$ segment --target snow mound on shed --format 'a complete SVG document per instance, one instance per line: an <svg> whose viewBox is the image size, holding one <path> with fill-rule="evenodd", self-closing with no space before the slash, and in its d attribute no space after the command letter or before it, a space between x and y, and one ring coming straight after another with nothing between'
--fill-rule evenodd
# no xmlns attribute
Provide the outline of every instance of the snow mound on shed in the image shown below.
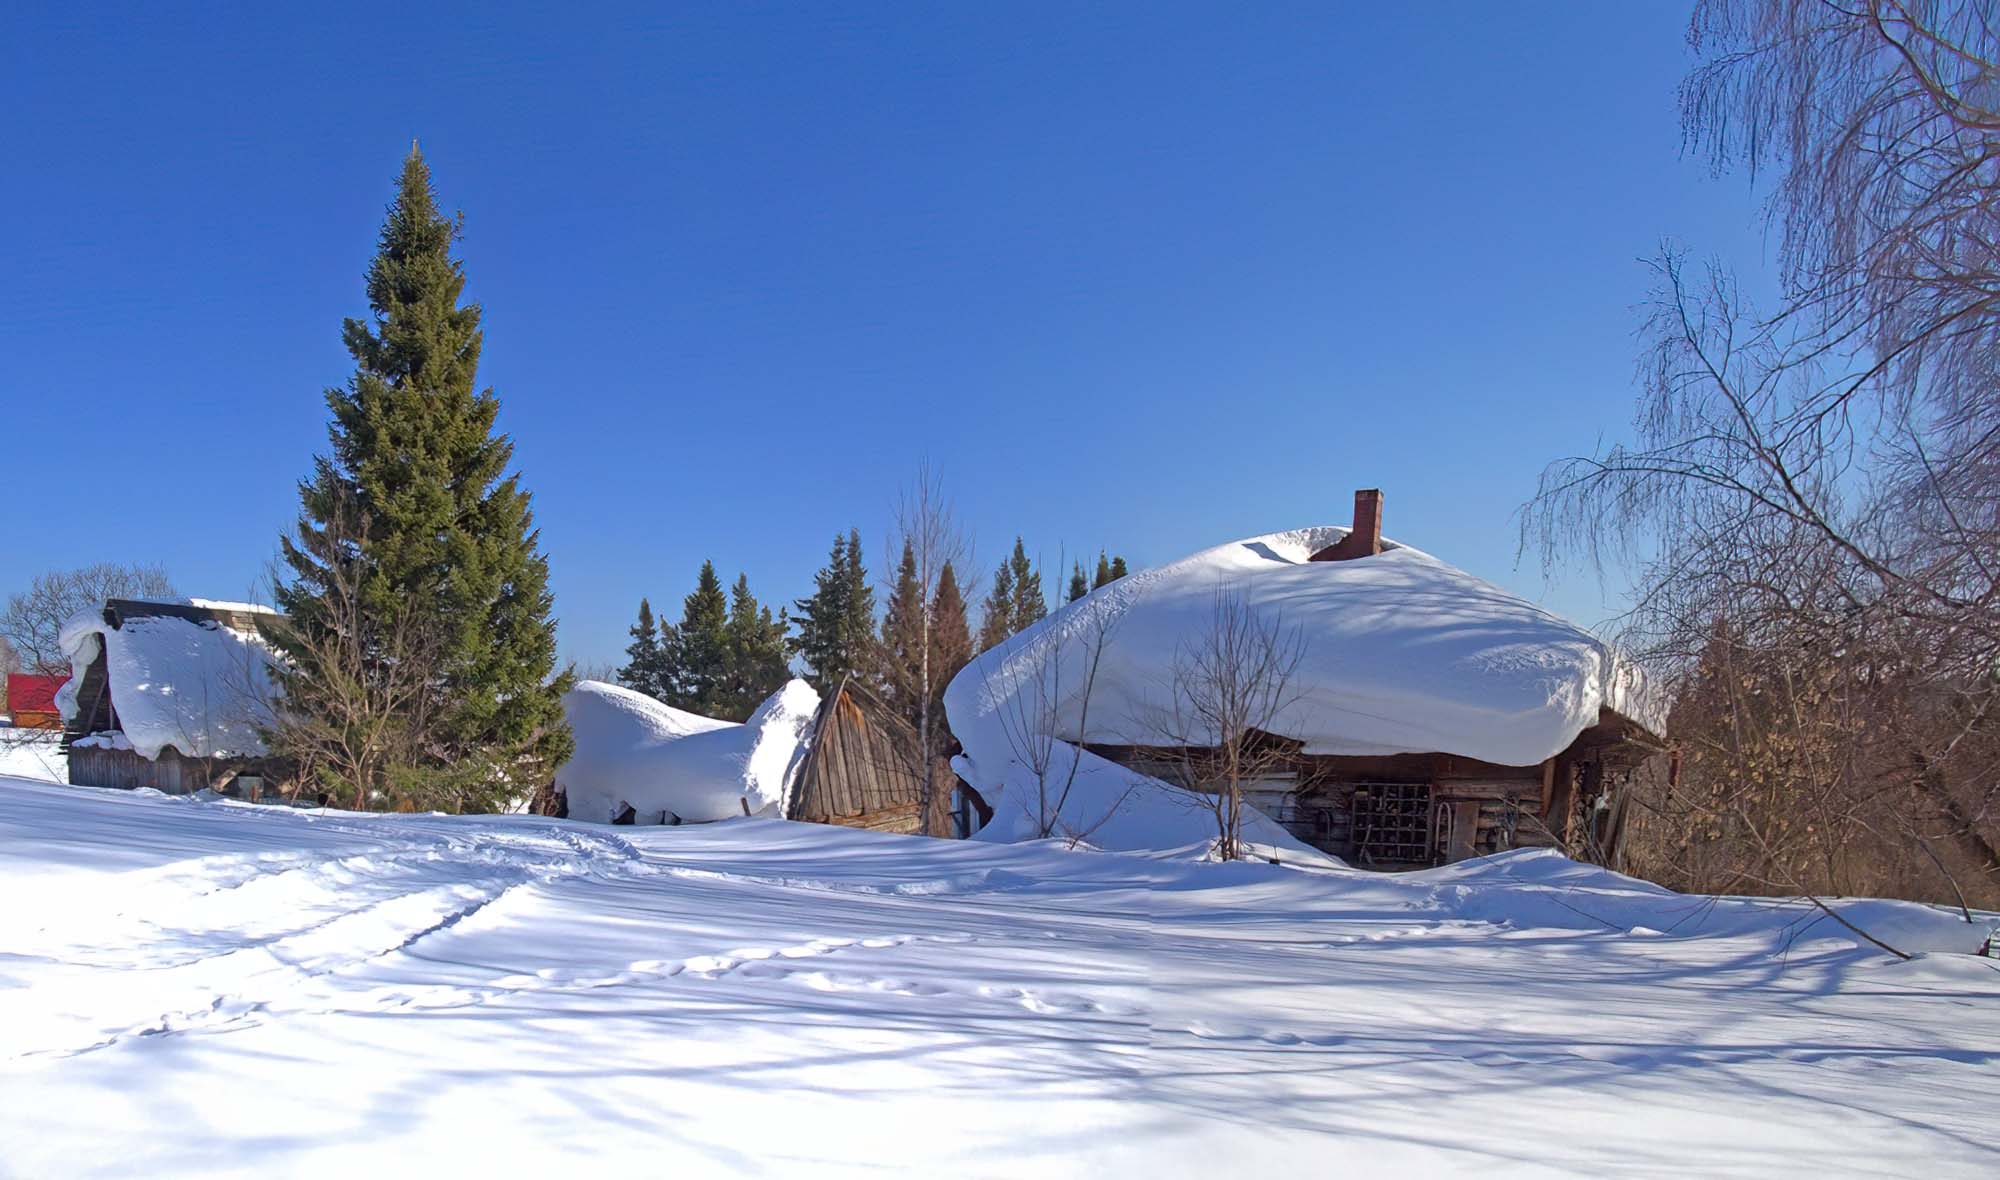
<svg viewBox="0 0 2000 1180"><path fill-rule="evenodd" d="M106 652L111 698L121 730L133 750L152 760L168 745L191 757L265 754L260 729L271 724L271 703L277 691L273 673L278 657L261 635L213 621L196 622L173 616L130 617L114 629L97 610L86 610L72 617L61 629L60 642L73 670L56 699L67 723L77 716L76 692L82 676L101 650Z"/></svg>
<svg viewBox="0 0 2000 1180"><path fill-rule="evenodd" d="M580 681L562 700L577 744L574 755L555 775L555 788L566 796L571 819L608 823L629 805L638 824L715 821L739 816L782 816L793 774L808 743L819 700L817 693L802 680L792 680L761 704L745 723L727 722L676 709L634 691L599 681Z"/></svg>
<svg viewBox="0 0 2000 1180"><path fill-rule="evenodd" d="M1664 725L1636 670L1608 645L1572 623L1418 550L1390 542L1380 555L1347 561L1311 562L1311 554L1347 535L1344 526L1326 526L1275 533L1222 545L1099 588L979 656L954 678L944 697L951 728L963 747L957 770L1001 813L1036 809L1022 794L1036 785L1020 754L1025 730L1039 728L1066 743L1178 745L1214 741L1212 734L1177 732L1173 684L1175 659L1210 626L1219 594L1241 599L1260 624L1299 634L1303 649L1286 704L1267 729L1303 742L1307 753L1340 755L1446 752L1504 765L1533 765L1563 750L1607 708L1658 732ZM1168 839L1185 828L1131 781L1173 790L1085 752L1077 777L1086 784L1073 822L1094 823L1091 813L1124 798L1126 809L1153 813L1131 835ZM1092 676L1092 649L1102 647ZM1182 805L1199 824L1204 814Z"/></svg>

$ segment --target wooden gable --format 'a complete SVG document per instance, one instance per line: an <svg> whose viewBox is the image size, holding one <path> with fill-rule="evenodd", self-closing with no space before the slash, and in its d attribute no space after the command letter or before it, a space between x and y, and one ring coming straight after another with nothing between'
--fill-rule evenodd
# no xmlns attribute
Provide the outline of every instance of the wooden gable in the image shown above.
<svg viewBox="0 0 2000 1180"><path fill-rule="evenodd" d="M789 819L915 834L945 835L950 831L950 806L954 780L947 760L938 756L933 778L936 788L928 820L922 814L923 779L916 731L877 696L848 679L825 698L815 719L812 743L793 790L787 813Z"/></svg>

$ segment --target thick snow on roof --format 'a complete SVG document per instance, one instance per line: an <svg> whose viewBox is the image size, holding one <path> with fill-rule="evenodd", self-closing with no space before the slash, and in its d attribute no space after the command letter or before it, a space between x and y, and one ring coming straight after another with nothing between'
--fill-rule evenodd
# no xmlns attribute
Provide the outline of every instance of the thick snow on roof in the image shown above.
<svg viewBox="0 0 2000 1180"><path fill-rule="evenodd" d="M237 613L277 616L279 612L271 606L259 603L180 596L132 596L124 601L170 606L188 606L209 610Z"/></svg>
<svg viewBox="0 0 2000 1180"><path fill-rule="evenodd" d="M1607 707L1658 732L1660 721L1643 702L1636 670L1599 639L1564 619L1416 549L1396 544L1379 555L1346 561L1310 562L1309 556L1349 531L1329 526L1276 533L1223 545L1101 587L977 658L950 684L944 700L952 729L965 750L960 773L983 793L1020 794L1022 734L1038 728L1067 741L1171 746L1212 742L1175 703L1174 666L1212 625L1221 595L1242 603L1260 624L1297 638L1300 656L1282 708L1265 729L1303 741L1307 752L1346 755L1443 752L1509 765L1532 765L1560 752ZM1103 786L1085 793L1102 801L1125 792L1118 767L1086 756L1081 776Z"/></svg>
<svg viewBox="0 0 2000 1180"><path fill-rule="evenodd" d="M275 656L261 636L213 622L199 623L171 616L131 618L115 629L103 621L102 611L92 610L76 614L61 630L61 644L72 665L72 676L57 697L66 721L77 715L76 686L101 649L107 651L110 695L121 730L133 749L150 760L169 745L189 756L260 755L266 751L258 731L269 719L269 703L276 689L271 674Z"/></svg>
<svg viewBox="0 0 2000 1180"><path fill-rule="evenodd" d="M200 598L190 598L183 600L189 605L213 610L276 616L278 613L275 608L264 604Z"/></svg>
<svg viewBox="0 0 2000 1180"><path fill-rule="evenodd" d="M566 795L570 818L608 823L629 805L638 824L711 821L746 816L782 816L792 775L806 746L820 698L806 682L794 679L765 701L744 724L721 721L670 707L641 693L599 681L580 681L564 698L565 711L575 737L576 753L555 775L556 789Z"/></svg>

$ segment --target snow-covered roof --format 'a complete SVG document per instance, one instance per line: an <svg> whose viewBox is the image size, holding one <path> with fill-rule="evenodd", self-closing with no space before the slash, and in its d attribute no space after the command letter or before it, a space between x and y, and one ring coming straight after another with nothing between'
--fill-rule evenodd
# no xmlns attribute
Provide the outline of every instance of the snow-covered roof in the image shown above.
<svg viewBox="0 0 2000 1180"><path fill-rule="evenodd" d="M1449 753L1505 765L1534 765L1565 749L1607 709L1658 733L1663 726L1635 668L1607 644L1568 621L1419 550L1394 543L1378 555L1343 561L1308 560L1350 531L1335 525L1270 534L1222 545L1099 588L980 656L954 678L944 697L950 725L965 751L961 771L976 788L1005 792L1015 773L1023 721L1032 717L1066 742L1174 746L1210 742L1175 703L1175 665L1214 622L1219 594L1242 604L1257 624L1297 638L1300 656L1282 708L1263 729L1301 741L1307 754ZM1087 757L1085 779L1104 776L1108 793L1123 791L1121 772ZM1084 692L1093 646L1102 649L1089 692Z"/></svg>
<svg viewBox="0 0 2000 1180"><path fill-rule="evenodd" d="M260 755L266 751L258 729L268 722L275 688L272 672L277 657L261 635L214 619L200 621L169 614L134 616L128 613L114 626L101 610L86 610L71 618L61 630L61 645L72 666L72 675L57 697L66 722L74 722L78 713L77 691L85 672L102 651L105 655L111 702L129 747L150 760L169 745L189 756ZM158 605L195 607L229 616L241 613L272 614L269 608L195 600L171 600Z"/></svg>
<svg viewBox="0 0 2000 1180"><path fill-rule="evenodd" d="M192 607L205 611L240 614L277 616L279 612L271 606L259 603L191 597L137 596L116 601L171 607Z"/></svg>
<svg viewBox="0 0 2000 1180"><path fill-rule="evenodd" d="M571 759L555 772L555 788L566 796L571 818L608 823L626 806L633 808L635 823L703 822L745 816L782 816L793 775L809 740L820 698L807 683L794 679L769 698L741 725L672 708L646 695L612 684L588 680L579 682L562 700L577 745Z"/></svg>

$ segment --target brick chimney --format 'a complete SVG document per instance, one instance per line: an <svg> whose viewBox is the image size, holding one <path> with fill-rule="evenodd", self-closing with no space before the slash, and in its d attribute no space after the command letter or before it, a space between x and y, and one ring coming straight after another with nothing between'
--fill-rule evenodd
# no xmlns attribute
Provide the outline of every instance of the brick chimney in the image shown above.
<svg viewBox="0 0 2000 1180"><path fill-rule="evenodd" d="M1383 493L1378 489L1360 489L1355 492L1353 527L1349 534L1336 543L1313 554L1310 561L1340 561L1377 555L1382 551L1381 528Z"/></svg>

